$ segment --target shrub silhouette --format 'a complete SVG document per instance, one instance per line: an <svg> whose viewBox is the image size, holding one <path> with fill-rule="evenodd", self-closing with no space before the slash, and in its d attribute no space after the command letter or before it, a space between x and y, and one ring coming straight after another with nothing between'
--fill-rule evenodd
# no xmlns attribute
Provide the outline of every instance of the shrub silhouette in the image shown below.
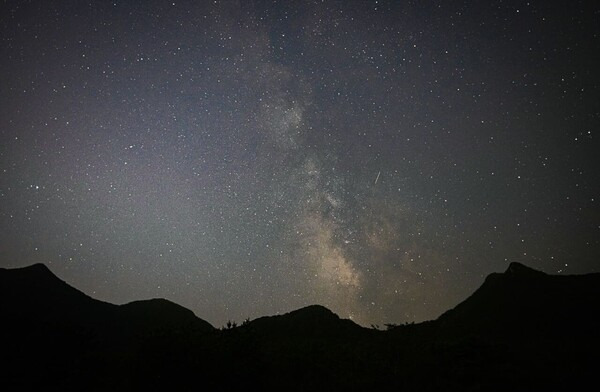
<svg viewBox="0 0 600 392"><path fill-rule="evenodd" d="M237 323L234 321L228 320L225 327L222 329L226 329L229 330L233 329L237 327Z"/></svg>

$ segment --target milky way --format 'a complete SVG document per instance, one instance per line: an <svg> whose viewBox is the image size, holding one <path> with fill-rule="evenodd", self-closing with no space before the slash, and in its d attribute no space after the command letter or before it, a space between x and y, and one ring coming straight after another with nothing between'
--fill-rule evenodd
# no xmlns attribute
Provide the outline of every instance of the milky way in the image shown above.
<svg viewBox="0 0 600 392"><path fill-rule="evenodd" d="M316 302L364 325L430 320L464 299L489 273L503 270L513 260L547 272L567 274L600 271L597 134L600 124L600 14L598 6L581 1L396 2L309 2L9 1L0 5L0 267L14 267L44 262L61 278L94 297L116 303L160 296L184 305L213 324L285 312Z"/></svg>

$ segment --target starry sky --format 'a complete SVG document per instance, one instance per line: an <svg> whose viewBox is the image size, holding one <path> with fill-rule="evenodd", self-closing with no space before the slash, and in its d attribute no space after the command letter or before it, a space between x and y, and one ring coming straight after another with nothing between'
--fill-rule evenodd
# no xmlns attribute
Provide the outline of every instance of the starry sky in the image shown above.
<svg viewBox="0 0 600 392"><path fill-rule="evenodd" d="M600 237L598 133L600 124L600 8L595 2L575 1L168 1L6 1L0 6L0 267L19 267L42 261L63 279L93 297L116 303L162 296L187 307L212 324L286 312L315 302L363 325L417 321L435 318L467 297L489 273L505 270L509 262L517 261L552 274L600 272Z"/></svg>

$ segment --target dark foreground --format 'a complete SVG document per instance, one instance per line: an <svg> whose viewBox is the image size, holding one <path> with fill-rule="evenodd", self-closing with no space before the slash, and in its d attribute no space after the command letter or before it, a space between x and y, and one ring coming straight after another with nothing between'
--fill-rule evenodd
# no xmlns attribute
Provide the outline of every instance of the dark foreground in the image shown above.
<svg viewBox="0 0 600 392"><path fill-rule="evenodd" d="M66 284L40 264L13 270L0 269L0 332L1 340L0 389L5 391L20 390L168 390L179 391L246 390L257 387L263 390L303 391L328 390L393 390L402 391L577 390L590 382L597 387L595 374L600 364L600 274L573 276L550 276L513 262L505 273L490 275L472 296L434 321L397 327L384 331L363 328L348 320L343 320L322 306L311 306L281 316L263 317L230 329L218 330L186 309L166 300L140 301L118 306L95 300Z"/></svg>

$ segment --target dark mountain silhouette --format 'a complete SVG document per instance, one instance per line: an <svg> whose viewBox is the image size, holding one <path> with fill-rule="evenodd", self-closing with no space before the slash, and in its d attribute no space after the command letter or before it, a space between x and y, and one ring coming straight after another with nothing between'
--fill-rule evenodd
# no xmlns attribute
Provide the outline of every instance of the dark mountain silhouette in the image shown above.
<svg viewBox="0 0 600 392"><path fill-rule="evenodd" d="M179 305L164 299L153 299L149 300L136 301L123 305L119 306L118 310L121 317L127 321L131 328L151 332L154 330L164 330L191 329L202 333L214 331L214 327L207 322L196 317L193 312Z"/></svg>
<svg viewBox="0 0 600 392"><path fill-rule="evenodd" d="M264 334L272 335L282 335L286 336L292 335L314 338L334 338L338 336L345 336L349 334L358 334L362 333L366 330L350 320L342 319L337 315L328 309L320 305L312 305L288 313L283 315L262 317L250 322L247 327Z"/></svg>
<svg viewBox="0 0 600 392"><path fill-rule="evenodd" d="M573 390L595 379L600 343L600 274L573 276L552 276L513 262L505 273L491 274L469 298L433 321L401 326L382 331L364 328L316 304L283 315L262 317L233 328L217 330L187 309L163 299L139 301L119 306L96 300L65 283L40 264L18 269L0 269L0 300L3 390L202 390L254 388L271 390Z"/></svg>
<svg viewBox="0 0 600 392"><path fill-rule="evenodd" d="M2 297L1 308L3 312L12 312L26 318L30 317L39 322L46 322L83 325L95 321L114 309L114 305L95 300L59 279L43 264L36 264L29 267L11 270L0 269L0 293Z"/></svg>
<svg viewBox="0 0 600 392"><path fill-rule="evenodd" d="M538 334L562 334L561 329L573 324L580 324L578 328L587 329L600 327L600 318L596 320L590 318L590 312L598 309L600 298L600 274L592 274L577 276L552 276L517 263L511 263L508 269L502 274L495 273L488 276L482 286L472 295L453 309L446 312L437 320L443 328L454 331L459 334L471 333L505 335L509 332L525 332Z"/></svg>
<svg viewBox="0 0 600 392"><path fill-rule="evenodd" d="M11 315L16 321L20 318L42 323L80 328L85 330L100 331L107 328L115 328L126 334L146 333L163 329L193 329L207 333L215 329L209 323L196 317L190 310L164 299L154 299L134 302L119 306L96 300L77 290L58 278L44 264L35 264L31 266L12 270L0 269L0 312Z"/></svg>
<svg viewBox="0 0 600 392"><path fill-rule="evenodd" d="M438 358L446 364L445 368L457 374L468 370L470 375L477 374L479 378L477 385L488 385L487 381L499 377L499 369L505 370L501 382L508 387L535 390L543 385L546 390L571 390L583 380L591 377L600 345L600 316L600 274L560 276L548 275L518 263L511 263L505 273L493 273L487 277L481 287L468 298L453 309L442 314L433 324L435 339L438 345Z"/></svg>

